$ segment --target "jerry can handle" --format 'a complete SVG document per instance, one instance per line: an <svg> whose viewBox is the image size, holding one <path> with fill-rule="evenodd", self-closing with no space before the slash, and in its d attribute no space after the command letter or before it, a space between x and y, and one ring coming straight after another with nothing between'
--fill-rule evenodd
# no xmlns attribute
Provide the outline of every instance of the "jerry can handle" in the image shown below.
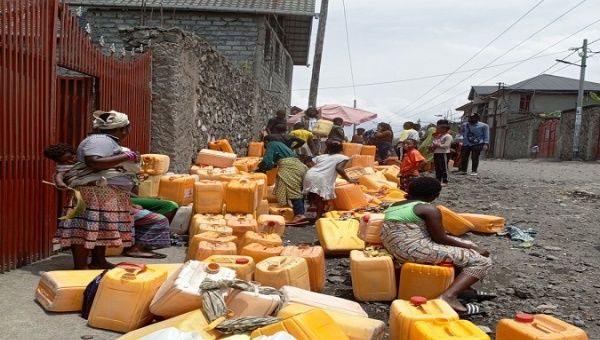
<svg viewBox="0 0 600 340"><path fill-rule="evenodd" d="M141 264L126 262L122 262L118 264L116 266L125 270L125 272L121 277L122 279L129 280L135 279L137 275L138 274L145 271L147 268L145 264Z"/></svg>

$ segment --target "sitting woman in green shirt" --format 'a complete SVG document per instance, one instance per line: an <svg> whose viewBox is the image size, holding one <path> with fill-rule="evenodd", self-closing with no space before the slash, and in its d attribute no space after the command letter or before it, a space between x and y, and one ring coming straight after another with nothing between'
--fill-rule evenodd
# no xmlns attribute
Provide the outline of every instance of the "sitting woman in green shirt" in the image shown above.
<svg viewBox="0 0 600 340"><path fill-rule="evenodd" d="M299 225L307 222L305 215L304 198L302 193L303 183L303 179L306 172L307 168L297 157L296 153L282 142L273 140L270 135L265 137L266 151L262 161L259 165L259 171L265 172L277 166L278 172L274 192L278 200L279 206L284 206L288 204L288 200L291 201L295 216L293 220L288 224L293 225Z"/></svg>
<svg viewBox="0 0 600 340"><path fill-rule="evenodd" d="M484 313L479 306L472 304L463 305L458 298L468 299L469 296L480 301L495 297L494 295L475 291L471 289L472 285L486 276L492 264L489 251L469 241L447 235L443 227L441 214L437 207L429 203L438 198L442 188L440 182L430 177L420 177L413 180L409 185L408 189L407 200L395 204L385 211L385 220L382 228L381 235L384 247L392 254L399 263L411 262L425 264L439 264L445 262L452 262L460 273L440 298L445 301L461 315L471 315Z"/></svg>

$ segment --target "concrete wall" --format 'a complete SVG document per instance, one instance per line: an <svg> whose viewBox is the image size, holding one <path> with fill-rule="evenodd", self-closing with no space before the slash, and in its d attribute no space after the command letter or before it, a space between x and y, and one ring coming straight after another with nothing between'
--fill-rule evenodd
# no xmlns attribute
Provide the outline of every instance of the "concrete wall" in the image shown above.
<svg viewBox="0 0 600 340"><path fill-rule="evenodd" d="M600 137L600 105L593 105L584 107L582 115L582 125L580 137L580 143L579 156L584 160L594 160L598 159L598 145ZM571 160L573 157L573 140L575 121L575 110L562 111L560 124L557 149L559 159L566 160Z"/></svg>
<svg viewBox="0 0 600 340"><path fill-rule="evenodd" d="M126 45L128 52L132 47L139 48L125 41L125 37L129 37L132 29L142 24L149 27L178 28L191 32L204 39L217 51L238 67L241 72L255 77L263 89L271 91L289 105L291 97L291 77L293 70L293 64L287 51L276 37L276 33L270 34L272 48L269 54L274 54L277 48L281 51L278 55L280 67L276 68L275 56L268 55L265 59L265 30L268 26L263 15L183 11L164 10L161 18L159 9L155 9L150 13L148 8L143 16L140 9L134 9L102 7L83 7L82 24L90 23L92 41L97 44L102 36L105 43L104 49L108 51L113 43L118 51Z"/></svg>
<svg viewBox="0 0 600 340"><path fill-rule="evenodd" d="M209 141L221 138L227 138L237 153L245 154L249 140L256 140L268 117L259 112L271 112L285 105L280 98L258 86L253 77L245 74L214 49L205 41L194 35L176 28L168 29L135 28L124 38L131 46L148 45L148 39L152 39L153 62L152 89L153 100L152 105L151 152L167 154L171 157L171 170L179 172L187 172L192 159L198 150L206 147Z"/></svg>

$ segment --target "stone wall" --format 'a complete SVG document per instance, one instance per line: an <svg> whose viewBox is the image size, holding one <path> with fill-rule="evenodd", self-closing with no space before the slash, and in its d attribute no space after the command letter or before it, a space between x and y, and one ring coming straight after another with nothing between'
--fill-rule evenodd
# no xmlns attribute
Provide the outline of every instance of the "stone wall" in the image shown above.
<svg viewBox="0 0 600 340"><path fill-rule="evenodd" d="M531 148L537 144L537 132L541 120L538 118L528 117L520 120L508 122L506 130L504 145L504 158L508 159L529 158L531 155Z"/></svg>
<svg viewBox="0 0 600 340"><path fill-rule="evenodd" d="M287 105L281 99L258 86L251 76L246 75L202 39L192 34L176 28L169 29L151 28L136 28L128 31L125 41L131 46L147 45L150 38L152 40L153 62L152 89L153 101L152 105L151 152L162 153L171 156L171 171L188 172L191 161L198 150L206 147L209 141L227 137L237 154L245 154L248 142L257 139L268 118L263 112L272 112Z"/></svg>
<svg viewBox="0 0 600 340"><path fill-rule="evenodd" d="M162 16L159 8L147 9L143 14L139 8L83 7L82 27L89 23L91 30L92 41L97 44L102 36L105 43L104 49L108 51L113 43L117 51L126 46L128 51L139 46L133 46L124 42L124 38L129 37L133 27L145 26L152 27L172 28L177 27L194 34L204 39L215 49L238 67L241 72L253 76L258 79L262 88L271 92L289 103L291 96L291 79L293 64L289 55L276 35L266 22L264 15L186 11L175 11L164 9ZM265 45L269 46L269 51L265 52ZM269 44L265 43L265 38L269 38ZM268 29L272 34L264 34Z"/></svg>
<svg viewBox="0 0 600 340"><path fill-rule="evenodd" d="M600 138L600 105L590 105L583 108L581 128L579 156L584 160L594 160L598 159L597 155ZM571 160L573 157L573 140L575 121L575 110L562 111L561 117L557 145L559 159L564 160Z"/></svg>

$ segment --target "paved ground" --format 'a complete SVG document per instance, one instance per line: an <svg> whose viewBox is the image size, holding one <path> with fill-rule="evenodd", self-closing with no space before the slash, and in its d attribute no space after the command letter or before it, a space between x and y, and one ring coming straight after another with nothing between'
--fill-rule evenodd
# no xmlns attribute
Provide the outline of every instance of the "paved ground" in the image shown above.
<svg viewBox="0 0 600 340"><path fill-rule="evenodd" d="M538 234L533 248L520 248L519 243L494 235L478 235L470 234L465 237L491 249L494 267L484 285L486 289L496 291L500 297L484 306L491 312L487 316L474 318L472 322L493 328L498 319L509 317L516 311L543 312L577 324L588 332L590 339L600 339L600 283L600 238L598 224L600 217L600 167L598 163L519 161L486 161L482 163L479 177L461 176L453 177L449 186L438 202L461 212L477 212L504 216L509 224L537 230ZM114 339L117 334L87 327L85 321L76 314L47 314L33 300L32 296L41 271L67 269L71 266L69 254L61 254L50 259L4 274L0 274L0 310L5 311L0 321L0 339L77 339L90 334L95 339ZM347 259L335 258L327 261L328 272L327 293L349 298L352 294ZM317 240L313 228L289 228L286 236L294 242L313 242ZM387 322L389 303L368 303L363 305L371 317L379 318ZM184 248L171 248L165 251L170 255L164 262L183 261Z"/></svg>
<svg viewBox="0 0 600 340"><path fill-rule="evenodd" d="M0 309L3 315L0 319L0 339L30 340L39 339L62 339L66 340L77 339L89 339L100 340L117 338L120 334L92 328L86 326L86 321L77 313L46 313L33 299L33 295L42 271L71 269L72 265L70 254L65 253L53 257L5 274L0 274ZM183 262L185 255L183 247L173 247L160 251L169 255L166 260L157 260L147 261L136 259L136 262L156 263ZM110 260L114 262L127 261L131 262L132 258L118 257Z"/></svg>

